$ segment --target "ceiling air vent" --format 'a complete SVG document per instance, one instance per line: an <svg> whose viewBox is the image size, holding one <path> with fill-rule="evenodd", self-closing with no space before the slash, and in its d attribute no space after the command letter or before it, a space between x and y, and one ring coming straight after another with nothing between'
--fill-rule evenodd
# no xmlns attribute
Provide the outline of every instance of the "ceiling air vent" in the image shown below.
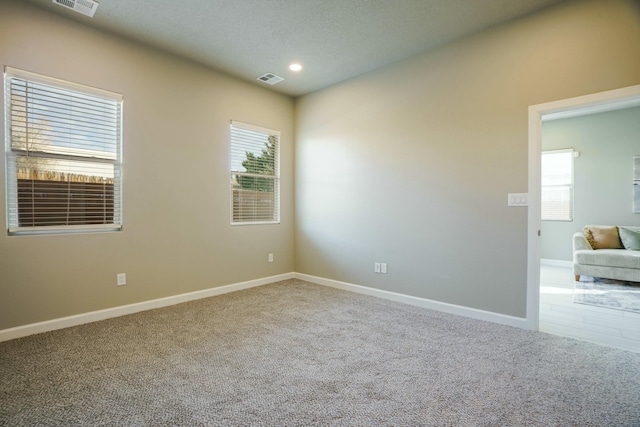
<svg viewBox="0 0 640 427"><path fill-rule="evenodd" d="M267 73L257 78L259 80L271 85L274 85L284 80L285 79L281 77L271 73Z"/></svg>
<svg viewBox="0 0 640 427"><path fill-rule="evenodd" d="M86 16L93 17L97 8L99 4L92 0L52 0L53 3L73 10Z"/></svg>

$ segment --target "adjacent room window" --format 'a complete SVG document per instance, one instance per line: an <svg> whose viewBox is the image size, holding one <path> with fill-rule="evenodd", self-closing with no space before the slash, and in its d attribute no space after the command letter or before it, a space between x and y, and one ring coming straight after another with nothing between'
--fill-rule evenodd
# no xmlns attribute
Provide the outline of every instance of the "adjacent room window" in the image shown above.
<svg viewBox="0 0 640 427"><path fill-rule="evenodd" d="M542 152L542 159L541 163L542 167L541 179L542 183L541 194L541 205L542 209L541 216L542 220L573 221L573 171L574 151L570 149L564 150L546 151Z"/></svg>
<svg viewBox="0 0 640 427"><path fill-rule="evenodd" d="M5 67L7 210L8 233L54 233L79 230L100 231L120 229L122 224L121 189L121 145L122 95L71 83L16 69Z"/></svg>
<svg viewBox="0 0 640 427"><path fill-rule="evenodd" d="M280 182L279 171L279 156L280 132L238 122L232 121L230 129L230 173L231 195L231 224L248 224L279 223Z"/></svg>

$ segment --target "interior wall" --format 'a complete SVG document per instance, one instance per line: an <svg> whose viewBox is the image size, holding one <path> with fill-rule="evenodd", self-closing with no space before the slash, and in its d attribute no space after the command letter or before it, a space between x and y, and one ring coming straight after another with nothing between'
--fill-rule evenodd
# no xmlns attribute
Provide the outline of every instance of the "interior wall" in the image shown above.
<svg viewBox="0 0 640 427"><path fill-rule="evenodd" d="M322 277L524 318L526 310L527 208L506 206L508 192L527 192L527 106L633 85L640 83L640 12L635 1L574 1L492 29L296 100L296 271ZM374 262L388 262L388 274L374 274Z"/></svg>
<svg viewBox="0 0 640 427"><path fill-rule="evenodd" d="M625 225L640 226L640 214L632 214L633 180L633 157L640 157L640 107L583 116L542 122L542 150L553 150L571 148L579 152L580 156L574 159L574 221L542 221L541 258L546 259L572 261L572 237L575 232L581 231L585 225Z"/></svg>
<svg viewBox="0 0 640 427"><path fill-rule="evenodd" d="M0 330L46 320L291 272L294 266L293 239L293 100L165 53L106 34L18 1L0 2L0 64L124 94L123 147L123 202L124 224L122 232L36 236L0 236ZM231 119L281 131L281 225L230 226L230 196L228 165L228 129ZM4 154L0 168L0 197L5 200ZM116 287L116 273L127 273L127 286ZM5 202L0 206L0 218L7 219ZM275 253L274 263L267 263L267 253Z"/></svg>

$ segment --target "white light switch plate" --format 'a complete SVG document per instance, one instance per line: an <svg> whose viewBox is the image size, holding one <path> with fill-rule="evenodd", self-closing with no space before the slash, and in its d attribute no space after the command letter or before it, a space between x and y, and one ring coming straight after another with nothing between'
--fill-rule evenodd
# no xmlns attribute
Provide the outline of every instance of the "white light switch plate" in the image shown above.
<svg viewBox="0 0 640 427"><path fill-rule="evenodd" d="M509 193L508 196L508 206L528 206L528 193Z"/></svg>

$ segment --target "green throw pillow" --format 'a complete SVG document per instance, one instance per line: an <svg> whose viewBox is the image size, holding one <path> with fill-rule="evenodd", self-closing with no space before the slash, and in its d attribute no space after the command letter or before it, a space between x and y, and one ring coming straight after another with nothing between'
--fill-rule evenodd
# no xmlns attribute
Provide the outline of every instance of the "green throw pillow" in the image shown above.
<svg viewBox="0 0 640 427"><path fill-rule="evenodd" d="M620 238L626 250L636 250L640 251L640 228L636 227L619 227L619 232Z"/></svg>

